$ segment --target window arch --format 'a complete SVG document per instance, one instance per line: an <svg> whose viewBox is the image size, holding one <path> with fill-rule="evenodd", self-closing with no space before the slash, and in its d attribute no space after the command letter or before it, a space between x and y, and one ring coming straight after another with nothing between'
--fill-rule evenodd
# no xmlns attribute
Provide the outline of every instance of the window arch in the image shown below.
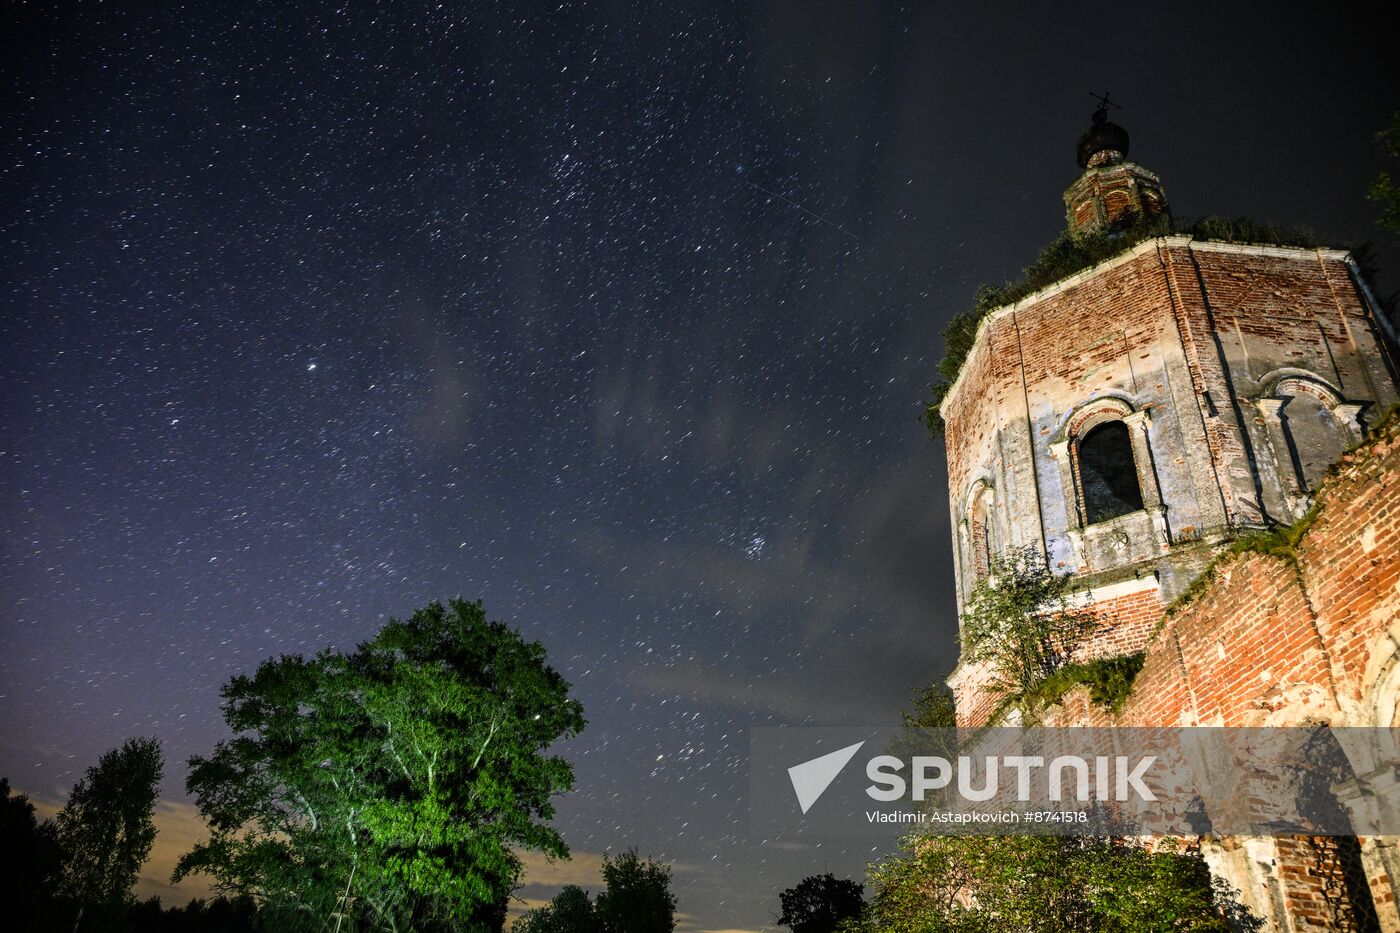
<svg viewBox="0 0 1400 933"><path fill-rule="evenodd" d="M1075 443L1079 492L1087 525L1097 523L1144 509L1144 501L1131 439L1128 427L1123 420L1115 419L1101 422L1089 428Z"/></svg>
<svg viewBox="0 0 1400 933"><path fill-rule="evenodd" d="M1116 393L1096 396L1067 411L1048 445L1051 458L1058 464L1065 511L1066 531L1074 558L1082 567L1117 566L1122 556L1130 552L1141 559L1155 546L1170 547L1172 536L1154 462L1151 436L1152 420L1149 408L1137 406L1131 398ZM1105 546L1119 557L1108 556Z"/></svg>
<svg viewBox="0 0 1400 933"><path fill-rule="evenodd" d="M1296 497L1315 490L1318 484L1349 444L1360 439L1364 429L1358 416L1364 404L1347 402L1337 389L1316 374L1301 369L1282 369L1270 374L1260 381L1269 387L1264 397L1256 400L1270 431L1270 438L1280 462L1288 468L1284 472L1286 489Z"/></svg>
<svg viewBox="0 0 1400 933"><path fill-rule="evenodd" d="M962 582L967 593L980 582L989 579L1002 543L1002 535L996 515L996 493L990 477L984 473L970 482L962 501L958 538L959 549L958 556Z"/></svg>
<svg viewBox="0 0 1400 933"><path fill-rule="evenodd" d="M992 557L994 550L992 539L993 533L987 491L985 486L974 498L968 518L970 555L974 579L979 582L988 578L991 572Z"/></svg>

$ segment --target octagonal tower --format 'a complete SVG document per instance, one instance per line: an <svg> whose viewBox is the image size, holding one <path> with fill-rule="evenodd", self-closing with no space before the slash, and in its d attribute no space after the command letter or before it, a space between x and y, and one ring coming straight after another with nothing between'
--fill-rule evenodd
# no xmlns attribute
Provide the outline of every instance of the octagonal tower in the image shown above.
<svg viewBox="0 0 1400 933"><path fill-rule="evenodd" d="M1241 534L1295 522L1307 512L1312 491L1330 466L1397 397L1393 363L1381 331L1385 325L1353 257L1345 250L1217 241L1179 233L1139 239L1147 222L1164 229L1168 206L1158 177L1126 159L1128 137L1100 111L1077 147L1081 175L1064 194L1070 231L1124 240L1119 254L995 310L982 319L971 351L943 401L959 609L1000 552L1029 546L1044 555L1051 569L1075 576L1107 623L1083 658L1141 651L1166 605L1192 582L1220 547ZM995 705L983 671L961 664L950 677L963 723L983 723Z"/></svg>

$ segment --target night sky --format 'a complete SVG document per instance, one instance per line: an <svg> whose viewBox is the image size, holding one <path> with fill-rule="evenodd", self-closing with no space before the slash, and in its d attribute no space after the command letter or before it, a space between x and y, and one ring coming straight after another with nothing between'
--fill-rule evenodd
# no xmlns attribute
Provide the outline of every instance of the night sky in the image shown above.
<svg viewBox="0 0 1400 933"><path fill-rule="evenodd" d="M1391 55L1357 17L1263 6L1112 4L1019 16L988 4L275 3L21 5L8 10L0 168L0 547L0 772L41 800L60 801L85 767L128 736L159 735L169 760L164 820L188 819L184 760L224 736L217 687L272 654L351 646L428 600L464 595L544 644L584 705L589 727L563 749L578 773L558 820L590 879L598 853L630 846L671 861L688 930L771 928L779 889L820 870L858 876L869 850L756 839L748 834L746 730L772 724L884 724L955 661L951 556L942 452L916 421L948 321L982 282L1011 278L1064 226L1060 192L1078 175L1072 148L1102 90L1121 102L1135 160L1161 175L1176 215L1241 214L1312 226L1339 243L1381 239L1364 187L1383 165L1372 139L1396 105ZM1400 250L1382 240L1386 291L1400 283Z"/></svg>

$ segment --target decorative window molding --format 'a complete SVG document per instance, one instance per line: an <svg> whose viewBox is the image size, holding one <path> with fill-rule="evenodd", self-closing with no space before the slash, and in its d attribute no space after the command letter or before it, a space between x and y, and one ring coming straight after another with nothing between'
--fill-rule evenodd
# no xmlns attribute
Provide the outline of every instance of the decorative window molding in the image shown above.
<svg viewBox="0 0 1400 933"><path fill-rule="evenodd" d="M1316 373L1298 368L1281 368L1270 373L1258 381L1264 391L1252 401L1260 414L1268 443L1274 454L1276 470L1285 507L1295 519L1305 513L1311 501L1311 489L1347 444L1361 441L1365 429L1360 416L1367 404L1349 402L1338 388Z"/></svg>
<svg viewBox="0 0 1400 933"><path fill-rule="evenodd" d="M963 503L963 518L960 529L964 567L969 571L964 575L968 592L978 583L990 577L994 556L999 553L999 537L994 519L995 487L986 475L978 477L970 484Z"/></svg>
<svg viewBox="0 0 1400 933"><path fill-rule="evenodd" d="M1367 403L1349 402L1338 388L1312 371L1293 368L1285 368L1273 371L1260 380L1260 384L1266 387L1262 397L1256 400L1256 405L1264 409L1264 403L1278 401L1282 404L1273 407L1271 413L1277 415L1289 398L1301 395L1308 395L1318 400L1359 441L1365 434L1359 415L1367 407Z"/></svg>
<svg viewBox="0 0 1400 933"><path fill-rule="evenodd" d="M1151 416L1147 410L1137 408L1127 399L1115 396L1106 396L1087 401L1071 411L1049 446L1052 457L1058 463L1068 525L1067 531L1082 565L1083 532L1097 523L1093 520L1095 511L1092 492L1085 494L1085 465L1081 460L1081 444L1098 429L1112 422L1121 422L1126 430L1140 508L1109 516L1105 521L1111 521L1137 511L1146 511L1151 517L1154 531L1163 546L1170 543L1163 502L1153 462L1150 440Z"/></svg>

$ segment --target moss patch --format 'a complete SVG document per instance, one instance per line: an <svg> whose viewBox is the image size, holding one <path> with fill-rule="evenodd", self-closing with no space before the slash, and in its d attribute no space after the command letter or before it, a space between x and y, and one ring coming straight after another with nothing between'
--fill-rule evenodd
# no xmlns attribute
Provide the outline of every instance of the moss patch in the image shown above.
<svg viewBox="0 0 1400 933"><path fill-rule="evenodd" d="M1087 686L1091 702L1106 707L1115 714L1119 712L1131 694L1132 686L1145 661L1146 652L1069 664L1059 669L1024 694L1011 694L1006 696L988 721L995 724L1011 707L1019 707L1027 720L1036 720L1042 712L1061 701L1067 693L1079 686Z"/></svg>
<svg viewBox="0 0 1400 933"><path fill-rule="evenodd" d="M1157 628L1195 601L1215 582L1221 570L1242 554L1257 554L1297 564L1297 546L1320 513L1320 500L1316 500L1307 513L1295 523L1268 531L1251 533L1240 537L1219 553L1178 597L1166 607Z"/></svg>
<svg viewBox="0 0 1400 933"><path fill-rule="evenodd" d="M1091 702L1107 707L1115 713L1119 712L1131 693L1133 684L1145 661L1145 651L1129 655L1102 659L1068 665L1058 670L1022 699L1023 706L1030 710L1043 710L1059 702L1071 690L1081 685L1087 687Z"/></svg>

